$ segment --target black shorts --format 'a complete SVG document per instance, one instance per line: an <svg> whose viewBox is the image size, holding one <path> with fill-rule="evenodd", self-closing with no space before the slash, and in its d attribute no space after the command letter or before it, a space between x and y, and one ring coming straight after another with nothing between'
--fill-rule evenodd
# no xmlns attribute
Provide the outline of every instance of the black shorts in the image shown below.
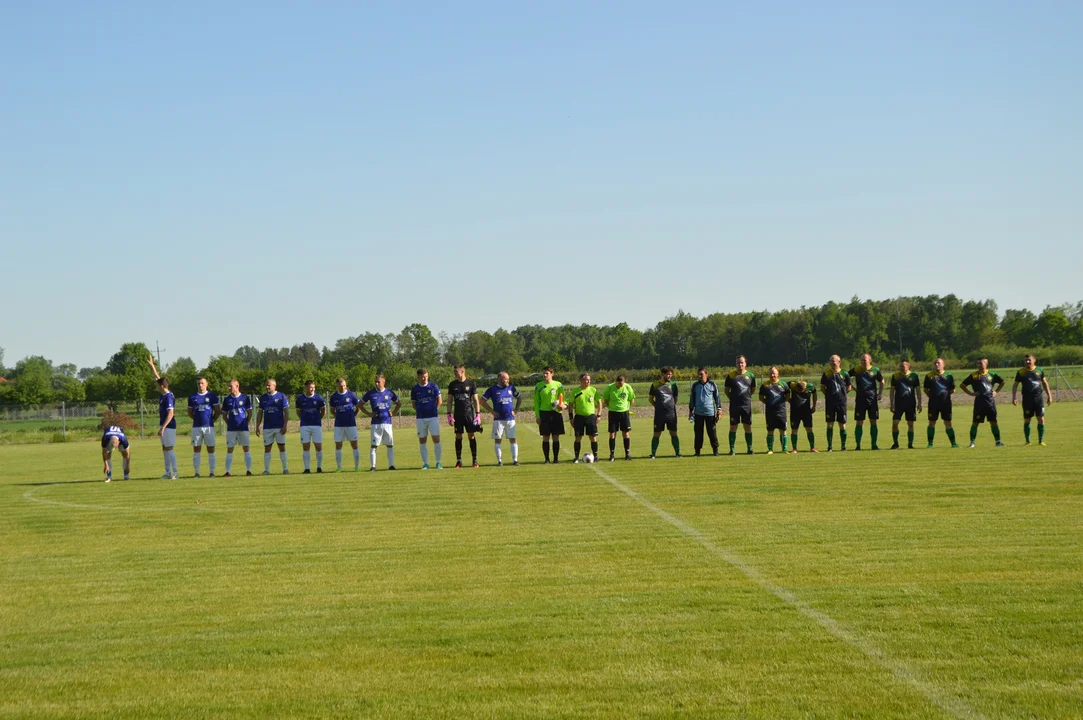
<svg viewBox="0 0 1083 720"><path fill-rule="evenodd" d="M864 421L866 417L870 420L878 420L879 416L879 408L876 401L871 401L859 397L855 403L855 420L859 422Z"/></svg>
<svg viewBox="0 0 1083 720"><path fill-rule="evenodd" d="M847 407L843 402L837 405L827 404L825 407L826 422L829 424L833 423L846 424L847 420Z"/></svg>
<svg viewBox="0 0 1083 720"><path fill-rule="evenodd" d="M750 425L752 422L752 417L751 407L737 407L731 406L729 412L730 424L735 425L739 424Z"/></svg>
<svg viewBox="0 0 1083 720"><path fill-rule="evenodd" d="M1024 419L1030 419L1036 416L1040 418L1045 418L1045 405L1044 401L1039 401L1037 402L1024 399L1022 405Z"/></svg>
<svg viewBox="0 0 1083 720"><path fill-rule="evenodd" d="M973 410L973 424L980 424L987 420L991 423L997 423L997 410L995 404L976 403Z"/></svg>
<svg viewBox="0 0 1083 720"><path fill-rule="evenodd" d="M667 429L671 432L677 432L677 420L676 416L669 417L663 416L655 416L653 425L654 432L659 433Z"/></svg>
<svg viewBox="0 0 1083 720"><path fill-rule="evenodd" d="M777 413L772 412L765 414L766 426L769 433L775 430L785 432L787 428L787 420L785 412Z"/></svg>
<svg viewBox="0 0 1083 720"><path fill-rule="evenodd" d="M539 431L541 435L561 435L565 434L564 420L562 413L555 411L541 411L539 415Z"/></svg>
<svg viewBox="0 0 1083 720"><path fill-rule="evenodd" d="M581 437L585 435L593 437L598 435L598 428L597 417L594 415L576 415L572 421L575 437Z"/></svg>
<svg viewBox="0 0 1083 720"><path fill-rule="evenodd" d="M610 433L623 432L630 432L631 428L630 416L628 411L620 412L614 412L612 411L608 413L608 430Z"/></svg>
<svg viewBox="0 0 1083 720"><path fill-rule="evenodd" d="M952 418L952 405L949 399L947 403L942 405L934 402L930 402L927 409L927 416L930 423L935 423L939 418L946 422L951 422Z"/></svg>
<svg viewBox="0 0 1083 720"><path fill-rule="evenodd" d="M810 429L813 425L813 414L810 407L803 408L805 409L790 412L790 425L792 429L796 430L799 426L803 424L805 428Z"/></svg>
<svg viewBox="0 0 1083 720"><path fill-rule="evenodd" d="M893 420L897 422L905 416L905 418L908 422L912 422L916 420L916 405L911 404L905 407L901 407L897 405L893 413Z"/></svg>
<svg viewBox="0 0 1083 720"><path fill-rule="evenodd" d="M482 432L482 425L473 423L473 418L466 419L456 417L454 420L454 430L455 434L467 433L468 434Z"/></svg>

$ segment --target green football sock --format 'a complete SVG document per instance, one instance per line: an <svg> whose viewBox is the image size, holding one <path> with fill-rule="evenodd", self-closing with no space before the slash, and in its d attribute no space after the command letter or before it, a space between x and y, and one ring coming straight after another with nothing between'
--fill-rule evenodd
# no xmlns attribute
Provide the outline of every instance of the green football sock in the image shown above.
<svg viewBox="0 0 1083 720"><path fill-rule="evenodd" d="M978 428L976 425L971 427L970 434L970 440L972 443L976 440L978 433Z"/></svg>
<svg viewBox="0 0 1083 720"><path fill-rule="evenodd" d="M827 441L828 449L832 449L833 445L834 428L829 426L827 429Z"/></svg>
<svg viewBox="0 0 1083 720"><path fill-rule="evenodd" d="M797 449L798 439L798 433L790 433L790 443L791 447L795 450Z"/></svg>
<svg viewBox="0 0 1083 720"><path fill-rule="evenodd" d="M786 453L788 449L787 444L787 438L785 432L781 433L780 432L780 436L782 452Z"/></svg>
<svg viewBox="0 0 1083 720"><path fill-rule="evenodd" d="M679 437L675 436L671 436L671 442L675 452L678 456L680 453L680 442Z"/></svg>
<svg viewBox="0 0 1083 720"><path fill-rule="evenodd" d="M863 425L858 425L855 432L855 447L860 450L864 431Z"/></svg>
<svg viewBox="0 0 1083 720"><path fill-rule="evenodd" d="M871 445L872 448L877 448L878 436L878 425L872 425L870 429Z"/></svg>
<svg viewBox="0 0 1083 720"><path fill-rule="evenodd" d="M1038 436L1039 442L1044 442L1045 430L1045 424L1043 423L1038 425Z"/></svg>
<svg viewBox="0 0 1083 720"><path fill-rule="evenodd" d="M913 448L915 435L914 431L907 431L908 448Z"/></svg>
<svg viewBox="0 0 1083 720"><path fill-rule="evenodd" d="M751 451L753 442L753 434L749 432L745 432L745 439L748 451Z"/></svg>
<svg viewBox="0 0 1083 720"><path fill-rule="evenodd" d="M846 446L847 439L848 433L846 429L840 429L840 436L841 448L845 450Z"/></svg>
<svg viewBox="0 0 1083 720"><path fill-rule="evenodd" d="M1001 438L1000 431L998 426L992 426L991 428L994 439L996 442L1000 442Z"/></svg>
<svg viewBox="0 0 1083 720"><path fill-rule="evenodd" d="M897 446L898 445L899 435L900 435L899 431L896 430L892 432L893 444Z"/></svg>
<svg viewBox="0 0 1083 720"><path fill-rule="evenodd" d="M774 433L769 433L766 438L767 448L769 452L773 452L774 442Z"/></svg>
<svg viewBox="0 0 1083 720"><path fill-rule="evenodd" d="M1025 442L1029 443L1031 439L1031 426L1029 422L1024 422L1024 432Z"/></svg>
<svg viewBox="0 0 1083 720"><path fill-rule="evenodd" d="M731 453L734 452L737 434L731 431L728 435L729 445Z"/></svg>
<svg viewBox="0 0 1083 720"><path fill-rule="evenodd" d="M816 447L815 442L815 435L813 431L808 431L807 436L809 444L810 449L814 449ZM796 449L796 440L794 443L794 449Z"/></svg>
<svg viewBox="0 0 1083 720"><path fill-rule="evenodd" d="M927 440L930 445L933 444L935 436L935 427L930 425L927 429Z"/></svg>
<svg viewBox="0 0 1083 720"><path fill-rule="evenodd" d="M946 433L948 437L951 444L953 445L957 444L956 439L955 433L953 428L947 428Z"/></svg>
<svg viewBox="0 0 1083 720"><path fill-rule="evenodd" d="M657 437L653 437L651 443L651 456L655 455L659 444L660 439Z"/></svg>

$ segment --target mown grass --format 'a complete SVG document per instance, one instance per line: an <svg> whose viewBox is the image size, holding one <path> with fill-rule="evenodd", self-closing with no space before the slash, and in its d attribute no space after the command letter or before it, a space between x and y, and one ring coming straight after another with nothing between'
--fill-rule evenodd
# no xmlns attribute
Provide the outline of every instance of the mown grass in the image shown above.
<svg viewBox="0 0 1083 720"><path fill-rule="evenodd" d="M952 717L1079 717L1083 703L1083 483L1076 441L1083 431L1083 405L1065 403L1050 409L1049 447L1022 447L1019 409L1001 409L1007 449L994 450L986 427L975 450L949 450L941 430L934 450L673 459L665 440L658 461L541 466L538 436L523 428L523 468L301 475L296 435L290 445L292 476L162 481L157 441L134 441L134 480L103 484L95 444L2 446L0 455L0 716L11 717L357 717ZM398 466L417 467L416 440L399 429ZM650 432L637 419L633 451L645 455ZM683 451L691 452L691 427L681 424ZM482 462L492 463L491 442L481 441ZM181 447L181 473L191 473L188 453Z"/></svg>

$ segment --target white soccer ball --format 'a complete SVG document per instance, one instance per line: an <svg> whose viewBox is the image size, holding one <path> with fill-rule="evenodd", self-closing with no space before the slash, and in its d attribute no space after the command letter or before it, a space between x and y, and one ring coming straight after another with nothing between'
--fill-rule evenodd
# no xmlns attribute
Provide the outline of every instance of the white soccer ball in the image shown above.
<svg viewBox="0 0 1083 720"><path fill-rule="evenodd" d="M593 454L589 452L583 455L582 460L585 463L593 463L595 460Z"/></svg>

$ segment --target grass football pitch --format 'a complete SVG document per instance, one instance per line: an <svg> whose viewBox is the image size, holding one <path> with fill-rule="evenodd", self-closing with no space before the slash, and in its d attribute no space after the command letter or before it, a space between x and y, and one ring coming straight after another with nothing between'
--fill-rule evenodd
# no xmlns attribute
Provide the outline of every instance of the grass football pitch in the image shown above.
<svg viewBox="0 0 1083 720"><path fill-rule="evenodd" d="M493 468L492 443L480 440L482 469L420 472L416 440L407 429L397 429L397 472L302 475L296 432L290 439L291 476L264 476L164 481L157 440L135 440L133 480L103 484L96 442L0 447L0 717L698 717L1083 717L1083 404L1063 403L1049 409L1049 447L1023 447L1020 410L1001 406L1005 448L995 449L986 425L974 450L966 449L969 407L956 412L962 449L950 450L941 428L934 450L926 450L921 416L916 450L674 459L665 437L656 461L648 461L649 421L636 419L632 462L542 465L538 435L521 427L522 467ZM179 447L181 475L191 475L190 450ZM682 451L692 452L691 426L681 423ZM761 416L756 416L755 448L765 450ZM817 440L826 447L822 415L817 415ZM890 424L885 421L879 444L890 446Z"/></svg>

